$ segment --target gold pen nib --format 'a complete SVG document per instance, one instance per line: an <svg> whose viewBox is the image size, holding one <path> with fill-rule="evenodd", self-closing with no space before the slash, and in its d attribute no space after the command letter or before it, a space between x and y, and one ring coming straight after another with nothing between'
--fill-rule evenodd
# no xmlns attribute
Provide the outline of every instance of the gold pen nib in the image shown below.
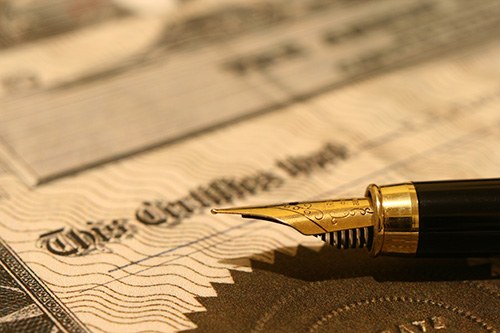
<svg viewBox="0 0 500 333"><path fill-rule="evenodd" d="M241 215L246 218L255 218L283 224L290 226L305 235L315 235L350 229L369 227L373 226L373 211L370 200L366 198L359 198L357 199L333 200L306 202L295 202L279 205L246 207L223 209L212 209L212 214L236 214Z"/></svg>

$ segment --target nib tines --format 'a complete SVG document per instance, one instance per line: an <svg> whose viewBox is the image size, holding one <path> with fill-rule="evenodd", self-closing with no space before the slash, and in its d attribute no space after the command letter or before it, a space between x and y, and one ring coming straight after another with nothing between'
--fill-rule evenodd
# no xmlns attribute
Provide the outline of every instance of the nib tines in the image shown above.
<svg viewBox="0 0 500 333"><path fill-rule="evenodd" d="M359 199L332 200L309 202L297 202L279 205L247 207L224 209L212 209L212 214L237 214L249 218L262 219L287 225L306 235L315 235L351 229L364 228L373 226L373 212L370 201L364 197Z"/></svg>

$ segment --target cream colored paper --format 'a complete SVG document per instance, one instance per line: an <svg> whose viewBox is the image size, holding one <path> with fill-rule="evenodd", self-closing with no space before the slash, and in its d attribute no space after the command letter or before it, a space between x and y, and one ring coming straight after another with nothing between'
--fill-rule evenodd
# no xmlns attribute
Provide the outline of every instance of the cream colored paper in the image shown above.
<svg viewBox="0 0 500 333"><path fill-rule="evenodd" d="M0 173L0 236L54 294L90 331L101 332L177 331L196 327L184 314L206 310L197 300L196 296L217 296L211 283L233 283L229 269L250 271L249 258L272 262L274 250L293 253L299 243L318 248L322 242L301 235L288 228L264 222L246 221L237 217L209 215L209 208L197 208L185 218L179 205L181 216L156 225L148 225L138 220L136 214L144 202L174 203L219 179L233 179L237 182L262 172L273 175L277 182L267 190L259 189L253 194L247 191L240 199L232 192L231 202L222 198L219 206L247 205L362 195L368 183L384 184L405 181L498 177L500 130L500 46L493 42L469 48L467 52L450 53L423 63L350 84L285 106L279 109L100 166L34 186L19 174L16 164L30 158L22 152L18 157L15 146L10 152L17 162L10 162L10 171ZM90 247L86 249L74 239L66 248L77 247L77 252L63 255L50 252L42 235L59 230L60 234L75 230ZM119 219L126 219L127 232L115 239L93 244L82 231L90 232L96 226L104 228ZM273 96L290 94L296 86L285 76L271 70L250 79L265 80ZM277 163L300 160L310 165L294 176ZM338 149L322 168L311 161L325 153L326 144ZM27 138L40 141L38 155L42 156L47 137L41 140L34 129ZM286 75L295 76L291 64ZM63 246L51 243L53 247L62 251ZM15 114L2 112L14 120Z"/></svg>

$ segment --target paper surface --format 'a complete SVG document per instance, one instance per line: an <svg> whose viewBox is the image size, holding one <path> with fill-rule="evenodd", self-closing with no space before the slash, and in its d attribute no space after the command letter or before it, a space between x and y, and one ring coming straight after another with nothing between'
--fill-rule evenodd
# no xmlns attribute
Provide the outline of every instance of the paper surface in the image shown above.
<svg viewBox="0 0 500 333"><path fill-rule="evenodd" d="M499 164L500 48L494 37L496 2L471 5L460 0L440 3L382 1L375 4L311 1L311 6L295 4L297 12L280 12L280 1L264 12L259 2L243 3L262 19L235 37L202 36L198 51L161 50L152 66L128 68L121 74L74 86L88 69L66 66L82 72L62 73L40 67L42 87L29 91L3 92L0 110L3 165L0 175L0 292L7 305L0 311L0 327L29 331L160 332L192 329L249 331L273 330L354 331L361 329L395 332L449 329L456 331L500 328L498 312L500 284L491 277L497 266L489 263L460 260L414 261L371 258L365 252L320 250L322 242L271 223L209 214L209 208L364 195L368 183L385 184L407 181L497 177ZM21 48L57 48L59 35L7 47L0 55L0 64L15 63L12 56L36 57ZM439 18L441 22L416 33L413 24ZM296 297L308 311L282 305ZM416 280L397 273L400 269L423 274ZM136 24L163 26L156 16ZM156 92L150 83L161 78L183 78L184 82L159 80ZM362 314L381 310L388 320ZM352 23L333 22L328 16L336 14ZM73 33L86 33L101 26L92 24ZM344 306L358 310L350 317L343 317ZM363 310L364 301L377 306L376 310ZM307 262L328 266L316 271ZM259 299L267 312L259 314ZM297 257L297 272L291 272L294 261ZM294 315L285 321L286 308ZM414 46L402 49L402 40ZM287 19L277 21L277 12ZM397 281L383 280L392 275Z"/></svg>

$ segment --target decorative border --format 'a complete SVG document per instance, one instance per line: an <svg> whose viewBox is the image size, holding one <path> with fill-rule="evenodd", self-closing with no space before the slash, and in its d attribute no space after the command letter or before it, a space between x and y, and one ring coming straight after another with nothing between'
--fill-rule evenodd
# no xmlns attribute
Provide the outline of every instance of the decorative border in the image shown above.
<svg viewBox="0 0 500 333"><path fill-rule="evenodd" d="M53 322L62 332L79 333L87 333L89 331L60 301L43 283L15 253L1 237L0 240L0 264L24 290L27 294Z"/></svg>

